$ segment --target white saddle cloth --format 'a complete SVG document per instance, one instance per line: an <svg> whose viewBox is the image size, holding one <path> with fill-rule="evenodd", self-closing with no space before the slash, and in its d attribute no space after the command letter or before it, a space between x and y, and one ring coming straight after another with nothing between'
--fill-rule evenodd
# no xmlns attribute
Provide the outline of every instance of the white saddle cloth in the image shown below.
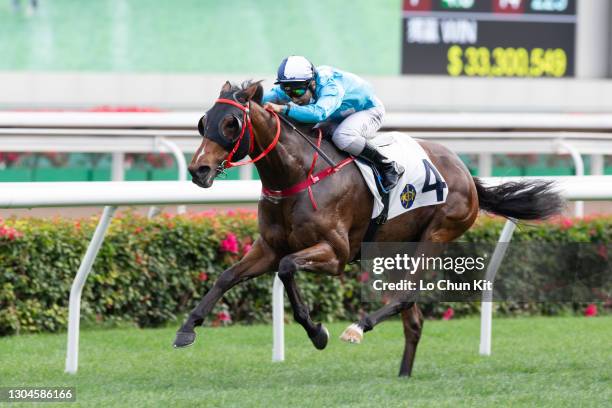
<svg viewBox="0 0 612 408"><path fill-rule="evenodd" d="M378 147L380 152L385 156L403 166L405 170L396 187L390 192L388 220L419 207L443 204L446 200L448 193L448 187L443 177L433 164L424 150L416 140L406 134L398 132L389 132L378 134L369 141ZM372 170L368 165L355 161L374 197L374 202L372 218L376 218L383 211L383 203L377 188Z"/></svg>

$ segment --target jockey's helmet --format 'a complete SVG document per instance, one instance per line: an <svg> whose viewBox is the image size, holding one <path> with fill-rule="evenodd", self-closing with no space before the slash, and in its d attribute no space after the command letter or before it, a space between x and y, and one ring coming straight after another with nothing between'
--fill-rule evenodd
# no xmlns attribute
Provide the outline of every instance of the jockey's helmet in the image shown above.
<svg viewBox="0 0 612 408"><path fill-rule="evenodd" d="M275 84L294 83L306 83L314 78L315 70L313 64L306 58L302 56L288 56L282 60L277 72L277 79Z"/></svg>

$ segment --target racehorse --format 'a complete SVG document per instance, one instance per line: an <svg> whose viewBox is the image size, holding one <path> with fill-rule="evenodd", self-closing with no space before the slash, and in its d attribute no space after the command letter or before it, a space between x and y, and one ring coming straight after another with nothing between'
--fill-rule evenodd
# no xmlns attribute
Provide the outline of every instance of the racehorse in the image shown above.
<svg viewBox="0 0 612 408"><path fill-rule="evenodd" d="M195 342L195 327L203 324L204 319L224 293L237 284L275 270L284 285L296 322L301 323L316 349L325 349L330 335L325 327L312 321L295 280L297 271L322 273L338 276L343 272L345 265L356 257L369 225L373 207L373 197L356 165L329 141L319 139L320 149L338 165L331 167L323 161L313 160L312 142L317 140L318 131L304 125L295 127L281 121L277 114L261 106L263 91L260 82L248 82L239 87L226 82L222 87L219 98L197 124L203 139L189 166L193 182L202 188L208 188L223 170L236 164L231 161L248 155L260 174L263 194L258 206L259 237L241 260L221 274L211 289L191 312L177 333L173 347L187 347ZM378 228L373 241L444 243L460 237L475 221L480 209L506 217L522 220L547 218L561 211L565 203L549 183L534 181L511 182L494 187L486 187L473 177L458 156L440 144L427 141L418 141L446 181L448 188L447 201L440 205L420 207L389 220ZM363 335L385 319L401 313L405 342L399 376L411 375L416 350L423 328L423 317L417 304L397 296L378 310L368 314L345 330L340 339L355 343L361 342ZM308 144L297 134L300 130L312 139Z"/></svg>

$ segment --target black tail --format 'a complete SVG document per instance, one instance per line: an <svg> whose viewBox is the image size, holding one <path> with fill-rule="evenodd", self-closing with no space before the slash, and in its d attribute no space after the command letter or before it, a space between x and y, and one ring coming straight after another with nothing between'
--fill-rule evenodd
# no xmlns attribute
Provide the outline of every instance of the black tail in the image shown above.
<svg viewBox="0 0 612 408"><path fill-rule="evenodd" d="M559 193L554 191L554 182L541 180L509 182L497 186L489 187L485 187L478 178L474 177L474 181L476 186L480 208L485 211L506 217L525 220L545 219L560 213L565 208L565 202Z"/></svg>

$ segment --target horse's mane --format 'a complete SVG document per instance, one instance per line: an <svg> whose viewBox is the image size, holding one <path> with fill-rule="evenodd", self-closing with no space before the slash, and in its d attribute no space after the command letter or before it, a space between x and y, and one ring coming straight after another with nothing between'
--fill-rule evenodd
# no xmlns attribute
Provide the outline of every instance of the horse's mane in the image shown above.
<svg viewBox="0 0 612 408"><path fill-rule="evenodd" d="M233 82L228 81L228 82L231 86L229 93L230 92L234 93L235 92L241 91L246 89L250 86L255 83L259 83L262 81L254 81L250 79L244 81L240 84Z"/></svg>
<svg viewBox="0 0 612 408"><path fill-rule="evenodd" d="M230 85L230 89L227 93L234 93L246 90L248 88L253 85L256 85L263 90L263 86L261 84L262 80L255 81L251 79L250 79L242 81L240 84L238 84L234 82L227 81Z"/></svg>

